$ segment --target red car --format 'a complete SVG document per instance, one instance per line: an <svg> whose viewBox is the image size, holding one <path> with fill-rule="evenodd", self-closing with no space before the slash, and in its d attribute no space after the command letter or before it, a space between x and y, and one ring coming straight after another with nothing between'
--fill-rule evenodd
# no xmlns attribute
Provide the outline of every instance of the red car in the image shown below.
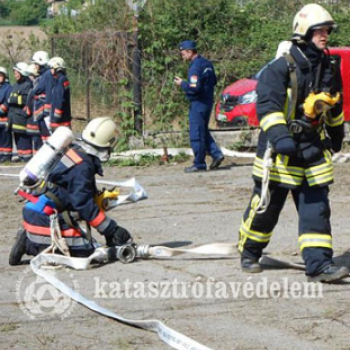
<svg viewBox="0 0 350 350"><path fill-rule="evenodd" d="M250 78L240 79L231 85L225 88L218 103L217 102L215 117L218 128L241 128L245 126L254 127L259 126L256 114L256 105L257 95L255 90L257 85L257 80L261 71ZM343 84L343 109L345 121L350 121L350 84L346 83L350 80L350 47L342 47L340 48L330 48L329 50L331 55L339 62Z"/></svg>
<svg viewBox="0 0 350 350"><path fill-rule="evenodd" d="M220 128L230 127L231 128L239 128L247 126L258 126L259 124L256 115L256 104L257 96L256 92L257 80L257 76L252 76L254 77L242 79L225 88L218 103L217 102L215 115L217 126Z"/></svg>

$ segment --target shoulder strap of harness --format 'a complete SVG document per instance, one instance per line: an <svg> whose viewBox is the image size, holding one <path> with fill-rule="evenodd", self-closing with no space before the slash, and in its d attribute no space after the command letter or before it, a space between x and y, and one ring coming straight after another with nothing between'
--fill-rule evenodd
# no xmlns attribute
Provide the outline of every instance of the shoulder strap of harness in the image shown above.
<svg viewBox="0 0 350 350"><path fill-rule="evenodd" d="M295 110L296 106L297 99L298 93L297 74L296 73L296 64L295 60L292 55L288 52L284 52L283 56L284 56L287 62L288 67L290 76L291 86L292 91L291 98L291 103L290 108L288 108L287 122L290 121L292 112Z"/></svg>

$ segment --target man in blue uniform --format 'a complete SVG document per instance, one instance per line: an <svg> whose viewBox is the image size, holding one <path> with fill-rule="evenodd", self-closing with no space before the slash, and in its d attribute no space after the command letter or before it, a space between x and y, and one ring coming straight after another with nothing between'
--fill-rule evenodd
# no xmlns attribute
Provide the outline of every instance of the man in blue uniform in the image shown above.
<svg viewBox="0 0 350 350"><path fill-rule="evenodd" d="M207 152L213 159L209 167L211 170L218 168L224 159L223 154L216 144L210 133L208 128L210 116L214 101L214 88L217 82L213 64L208 60L198 54L196 48L196 42L188 40L180 43L179 48L183 59L191 62L188 71L188 82L179 77L175 77L175 84L181 87L185 93L187 98L190 102L189 115L189 129L191 146L195 157L194 164L190 167L185 168L185 173L191 173L195 172L206 171L207 167L205 159Z"/></svg>
<svg viewBox="0 0 350 350"><path fill-rule="evenodd" d="M28 95L32 87L32 82L28 77L28 70L27 72L28 65L24 62L19 62L13 67L13 71L16 82L13 86L9 97L7 103L9 111L8 114L8 130L13 132L14 137L20 162L26 162L31 159L33 153L31 141L31 137L27 133L27 120L26 107Z"/></svg>
<svg viewBox="0 0 350 350"><path fill-rule="evenodd" d="M48 64L51 69L51 73L54 78L51 96L50 126L51 130L53 131L60 126L65 126L70 127L72 118L71 113L70 86L70 84L66 74L66 65L64 60L60 57L53 57Z"/></svg>
<svg viewBox="0 0 350 350"><path fill-rule="evenodd" d="M325 51L331 31L336 25L330 14L318 4L308 4L301 9L294 18L292 39L287 52L282 56L271 62L262 72L259 78L257 90L258 95L257 112L261 129L259 137L257 153L253 168L253 176L255 184L250 202L244 214L240 230L239 249L241 253L241 264L243 272L254 273L261 272L259 261L263 250L268 244L288 194L291 189L299 218L299 247L306 266L306 274L309 281L332 282L340 280L349 274L348 268L334 265L332 259L333 252L330 217L329 186L333 181L333 171L331 151L340 151L344 134L341 95L341 81L336 71L338 67L333 65ZM261 210L262 185L264 172L264 154L272 145L273 161L269 177L270 200L265 197L265 209Z"/></svg>
<svg viewBox="0 0 350 350"><path fill-rule="evenodd" d="M59 214L59 224L63 238L65 239L72 256L88 256L94 251L95 245L88 232L77 225L77 220L84 221L105 237L108 246L118 246L132 242L132 238L127 230L118 225L116 221L106 215L102 206L99 206L98 193L95 180L95 175L103 175L101 163L107 161L111 150L116 144L117 129L115 123L107 117L94 118L82 132L82 139L72 144L59 161L49 173L46 184L46 191L38 197L33 196L29 198L27 193L20 193L23 197L30 200L23 209L23 223L24 229L19 230L15 243L10 253L9 262L11 266L20 264L22 256L26 254L35 256L51 245L50 215L56 210Z"/></svg>
<svg viewBox="0 0 350 350"><path fill-rule="evenodd" d="M33 116L33 122L36 123L39 130L40 136L43 141L48 139L51 134L50 123L51 97L54 79L49 67L48 68L49 57L48 53L44 51L38 51L33 54L31 61L35 66L38 72L39 76L33 89L32 94L34 95Z"/></svg>
<svg viewBox="0 0 350 350"><path fill-rule="evenodd" d="M11 131L8 130L8 111L9 107L7 102L11 92L12 87L9 83L8 78L8 73L6 68L0 66L0 164L11 160L12 154L12 136Z"/></svg>

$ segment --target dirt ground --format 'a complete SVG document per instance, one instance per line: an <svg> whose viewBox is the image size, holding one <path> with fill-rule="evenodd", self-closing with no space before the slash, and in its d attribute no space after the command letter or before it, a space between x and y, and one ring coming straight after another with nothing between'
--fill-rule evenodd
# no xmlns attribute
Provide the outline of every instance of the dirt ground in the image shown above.
<svg viewBox="0 0 350 350"><path fill-rule="evenodd" d="M88 298L126 318L137 319L159 319L167 325L212 349L267 350L332 350L350 350L349 339L350 317L349 311L350 293L350 278L342 283L333 285L322 285L320 293L313 297L301 297L291 292L296 284L304 286L306 279L302 271L282 269L266 269L261 274L250 276L241 272L237 253L231 258L208 258L189 255L166 259L139 260L131 264L124 265L118 262L85 271L57 270L59 278L77 286L79 292ZM166 242L179 242L195 245L217 242L233 242L237 240L237 233L241 218L249 199L252 186L251 173L251 161L227 158L222 169L198 174L183 174L183 165L120 168L112 167L106 168L105 179L119 181L134 177L144 186L149 196L147 200L122 206L111 212L111 216L133 233L135 241L140 244L160 244ZM53 312L50 296L42 299L47 301L47 313L33 313L38 305L32 304L32 312L24 312L18 301L19 290L29 286L36 278L26 265L11 268L8 264L8 255L15 234L21 222L21 204L12 193L18 183L16 178L1 177L0 217L1 221L0 250L0 278L1 284L0 307L0 349L63 349L67 350L82 349L96 350L125 349L171 349L156 334L127 326L101 316L79 305L73 304L65 316ZM138 282L175 282L206 286L210 280L228 286L234 282L254 289L266 282L268 286L283 284L283 294L271 290L262 297L256 293L241 293L224 297L219 292L215 295L188 293L187 297L178 298L174 295L162 298L125 297L128 291L124 288L122 298L112 293L113 282L123 283L127 280L131 281L130 293ZM332 220L336 261L345 263L350 268L350 227L349 223L350 181L350 165L346 164L335 164L336 184L331 187ZM266 252L271 256L294 262L301 262L297 246L297 217L290 197ZM18 173L20 168L0 167L0 173ZM109 287L102 290L102 281Z"/></svg>

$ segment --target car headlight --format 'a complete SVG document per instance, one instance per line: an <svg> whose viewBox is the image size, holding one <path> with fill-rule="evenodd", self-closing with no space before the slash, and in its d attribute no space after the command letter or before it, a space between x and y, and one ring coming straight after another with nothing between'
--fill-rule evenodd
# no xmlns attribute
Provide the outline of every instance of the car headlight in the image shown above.
<svg viewBox="0 0 350 350"><path fill-rule="evenodd" d="M257 94L255 90L253 90L241 96L240 100L240 104L248 104L256 102L257 98Z"/></svg>

